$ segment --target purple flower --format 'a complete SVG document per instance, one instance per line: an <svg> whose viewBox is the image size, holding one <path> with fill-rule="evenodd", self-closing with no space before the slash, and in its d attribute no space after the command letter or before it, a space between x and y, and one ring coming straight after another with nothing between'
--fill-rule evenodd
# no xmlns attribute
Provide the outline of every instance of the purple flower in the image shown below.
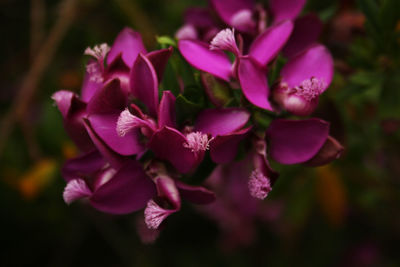
<svg viewBox="0 0 400 267"><path fill-rule="evenodd" d="M333 75L333 60L328 50L323 45L314 45L301 53L290 59L281 71L281 82L273 89L273 98L279 106L295 115L302 116L308 116L314 111L318 104L319 95L325 91L331 83Z"/></svg>
<svg viewBox="0 0 400 267"><path fill-rule="evenodd" d="M215 197L214 193L203 187L199 186L194 186L188 185L172 177L166 170L165 166L161 163L154 162L150 167L150 172L157 189L157 195L152 199L148 201L144 213L145 223L149 229L158 229L159 227L166 218L172 214L180 210L181 206L181 198L184 198L189 201L196 204L208 204L214 201Z"/></svg>
<svg viewBox="0 0 400 267"><path fill-rule="evenodd" d="M154 184L145 173L140 163L136 161L130 160L126 161L120 168L113 168L106 163L102 157L97 151L93 151L66 162L63 168L63 175L67 182L63 195L64 199L67 204L82 198L88 199L89 203L98 210L109 213L118 214L128 213L144 208L148 200L154 196L156 192Z"/></svg>
<svg viewBox="0 0 400 267"><path fill-rule="evenodd" d="M229 29L223 30L216 35L209 46L205 43L193 40L180 40L178 44L179 50L187 61L192 65L198 69L209 73L223 80L228 81L232 78L238 79L245 97L253 104L259 107L272 111L273 107L269 101L269 88L265 69L268 63L275 58L288 39L292 31L293 25L291 21L285 21L271 27L266 30L253 41L249 49L248 55L243 56L241 50L237 47L234 31ZM232 52L236 58L232 65L227 55L220 50Z"/></svg>

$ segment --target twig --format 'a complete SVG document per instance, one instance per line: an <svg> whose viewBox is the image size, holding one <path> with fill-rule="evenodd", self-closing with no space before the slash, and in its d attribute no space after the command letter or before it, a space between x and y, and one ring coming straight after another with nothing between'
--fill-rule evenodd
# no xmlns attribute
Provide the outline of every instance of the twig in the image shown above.
<svg viewBox="0 0 400 267"><path fill-rule="evenodd" d="M2 120L0 131L0 155L7 140L15 125L16 121L24 116L31 100L37 90L37 86L42 77L45 70L51 61L60 42L65 35L72 22L74 17L77 0L64 0L61 4L61 13L59 17L42 46L35 59L31 67L23 80L19 91L15 98L9 111Z"/></svg>
<svg viewBox="0 0 400 267"><path fill-rule="evenodd" d="M31 18L30 41L30 55L32 62L35 57L36 53L38 52L41 44L43 40L44 33L45 11L45 5L43 0L31 0L31 15L30 13Z"/></svg>

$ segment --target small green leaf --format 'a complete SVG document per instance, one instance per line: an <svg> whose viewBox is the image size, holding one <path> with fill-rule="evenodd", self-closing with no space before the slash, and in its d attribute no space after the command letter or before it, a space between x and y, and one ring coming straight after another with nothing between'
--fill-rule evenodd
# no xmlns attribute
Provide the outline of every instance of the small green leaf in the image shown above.
<svg viewBox="0 0 400 267"><path fill-rule="evenodd" d="M177 45L176 41L172 38L168 36L157 36L156 39L158 44L160 44L162 48L166 48L170 46L177 47Z"/></svg>

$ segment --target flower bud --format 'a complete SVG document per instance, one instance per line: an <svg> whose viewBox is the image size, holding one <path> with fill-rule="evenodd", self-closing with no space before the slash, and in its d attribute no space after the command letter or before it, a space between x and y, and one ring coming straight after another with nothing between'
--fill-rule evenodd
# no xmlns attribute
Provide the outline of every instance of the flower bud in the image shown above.
<svg viewBox="0 0 400 267"><path fill-rule="evenodd" d="M281 82L274 91L273 96L274 100L279 106L288 111L294 115L301 116L309 116L316 108L318 104L319 95L322 93L324 88L326 87L324 82L313 77L308 80L304 80L300 85L293 88L289 88L285 82Z"/></svg>

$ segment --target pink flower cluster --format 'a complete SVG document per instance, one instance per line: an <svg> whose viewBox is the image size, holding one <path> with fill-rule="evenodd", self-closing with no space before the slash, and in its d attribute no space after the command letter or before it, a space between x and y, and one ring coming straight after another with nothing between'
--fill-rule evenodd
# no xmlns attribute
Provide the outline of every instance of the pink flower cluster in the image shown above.
<svg viewBox="0 0 400 267"><path fill-rule="evenodd" d="M327 48L316 42L323 25L315 15L306 15L297 19L305 0L271 0L268 9L245 0L210 0L212 8L187 10L184 26L176 33L178 51L172 47L148 52L143 44L140 34L127 27L120 32L111 47L104 43L84 51L90 57L80 95L64 90L54 93L53 97L63 117L65 129L82 153L78 157L67 161L61 171L67 183L63 197L68 204L79 199L87 199L93 207L106 213L123 214L144 209L144 222L151 232L159 229L167 217L180 210L182 199L197 204L222 207L227 195L247 203L266 198L279 176L270 166L268 157L282 164L307 164L313 166L323 165L339 157L343 150L339 142L329 135L329 123L317 118L285 119L287 112L302 117L312 114L318 103L319 96L328 88L333 76L333 60ZM186 61L199 71L203 85L198 87L208 95L208 100L195 115L195 119L177 120L177 95L159 86L172 53L180 53ZM213 87L220 85L233 90L240 88L240 101L220 101ZM287 59L277 80L270 83L266 77L280 55ZM265 132L258 126L253 113L258 109L266 110L265 116L272 119ZM199 169L211 167L214 171L203 185L194 183ZM244 150L244 159L237 161L238 150ZM229 166L240 171L221 174ZM216 13L221 20L216 22L210 12ZM246 181L238 186L229 186L236 181ZM185 95L184 84L179 93ZM203 82L211 76L212 82ZM232 61L226 52L233 54Z"/></svg>

